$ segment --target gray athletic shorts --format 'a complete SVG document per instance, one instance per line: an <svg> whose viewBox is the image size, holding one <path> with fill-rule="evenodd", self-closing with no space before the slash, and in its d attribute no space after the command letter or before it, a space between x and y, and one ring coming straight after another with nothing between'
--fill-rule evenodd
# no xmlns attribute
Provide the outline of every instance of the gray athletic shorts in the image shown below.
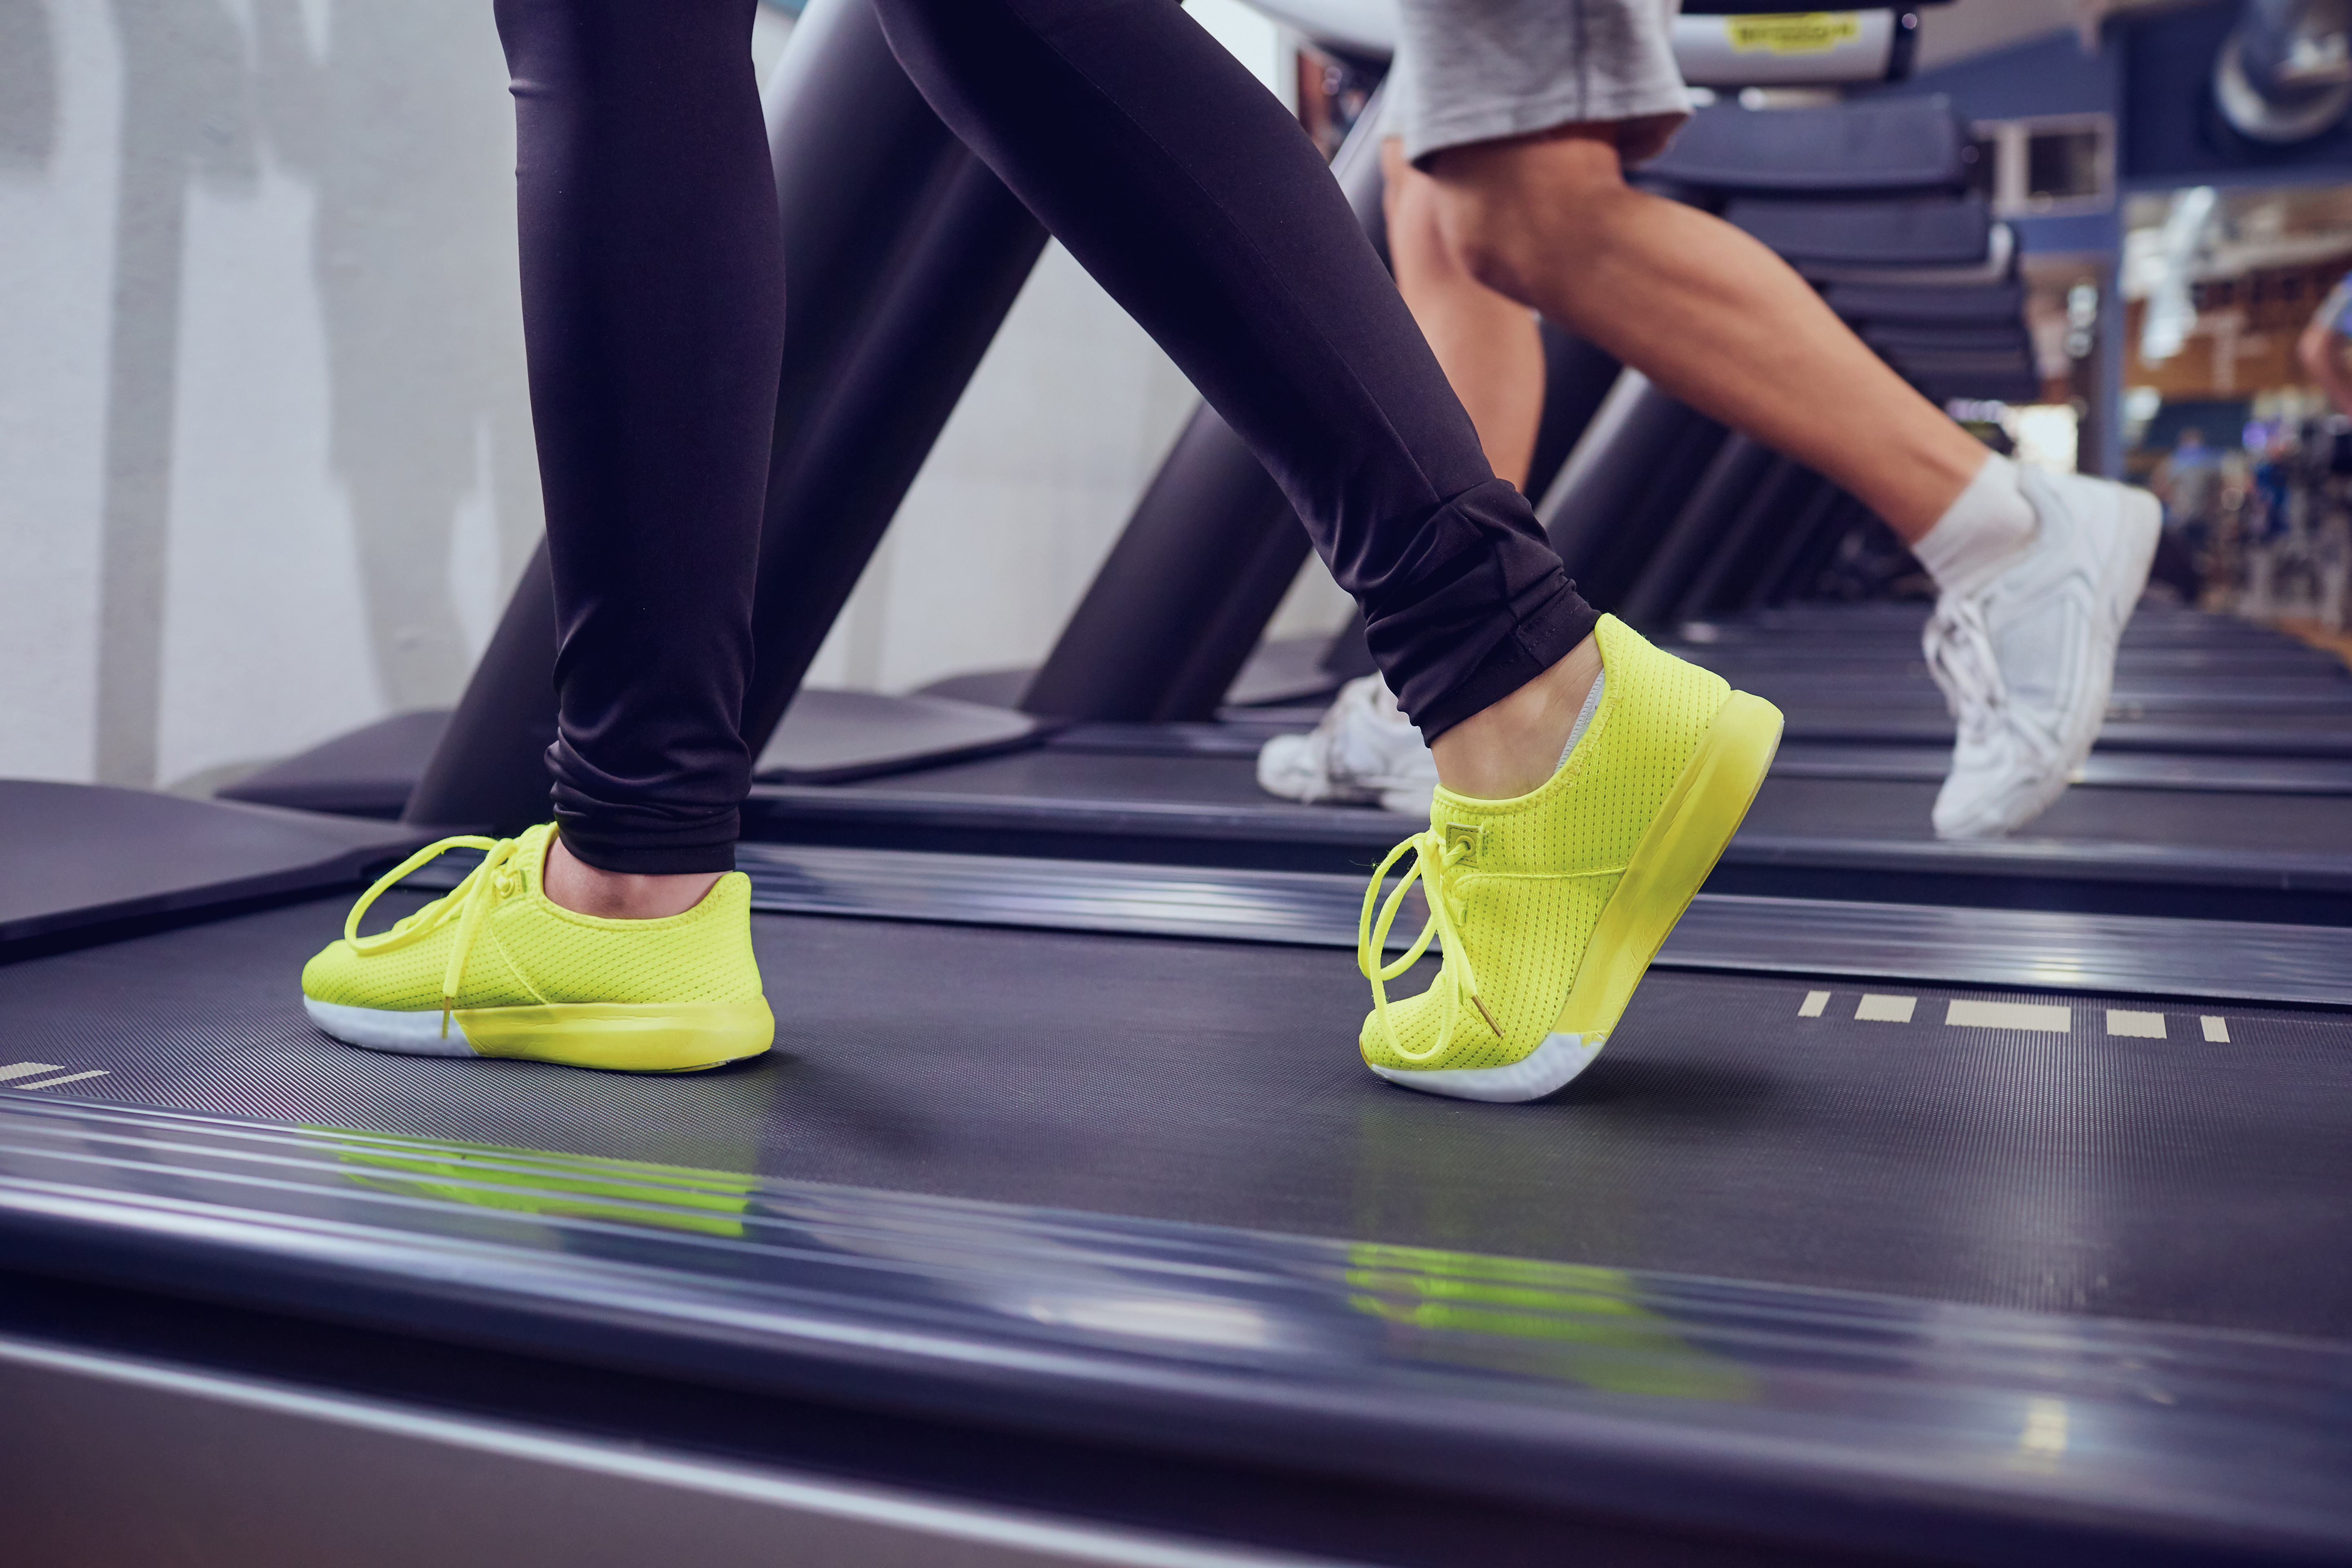
<svg viewBox="0 0 2352 1568"><path fill-rule="evenodd" d="M1407 156L1417 163L1442 149L1523 135L1574 122L1619 123L1621 150L1630 163L1655 153L1692 109L1674 58L1671 34L1681 0L1401 0L1401 41L1391 77L1389 129L1402 137Z"/></svg>

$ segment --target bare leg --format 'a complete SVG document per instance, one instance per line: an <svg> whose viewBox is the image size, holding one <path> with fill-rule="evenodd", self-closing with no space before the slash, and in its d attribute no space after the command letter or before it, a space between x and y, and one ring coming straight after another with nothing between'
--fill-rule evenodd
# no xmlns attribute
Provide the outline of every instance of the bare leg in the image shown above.
<svg viewBox="0 0 2352 1568"><path fill-rule="evenodd" d="M1406 164L1399 139L1383 142L1384 191L1391 265L1397 286L1456 395L1471 416L1488 463L1496 474L1525 490L1540 419L1546 367L1538 331L1529 307L1496 293L1476 280L1443 240L1438 223L1438 194L1433 183Z"/></svg>
<svg viewBox="0 0 2352 1568"><path fill-rule="evenodd" d="M543 889L549 899L566 910L600 918L627 920L657 919L683 913L698 905L723 873L635 874L612 872L589 865L574 857L559 837L548 847L543 876Z"/></svg>
<svg viewBox="0 0 2352 1568"><path fill-rule="evenodd" d="M1587 337L1692 406L1819 470L1871 507L1909 543L1923 538L1985 463L1985 449L1901 379L1839 321L1811 287L1768 248L1717 217L1625 185L1612 126L1586 125L1438 152L1428 182L1443 245L1473 278Z"/></svg>
<svg viewBox="0 0 2352 1568"><path fill-rule="evenodd" d="M1524 489L1528 477L1545 389L1545 367L1539 333L1530 307L1493 291L1471 275L1440 237L1435 185L1404 163L1400 141L1391 138L1382 146L1391 260L1399 289L1476 428L1482 447L1495 473ZM1597 643L1589 637L1535 679L1438 736L1432 749L1440 781L1454 793L1473 798L1507 799L1538 788L1549 778L1601 666Z"/></svg>
<svg viewBox="0 0 2352 1568"><path fill-rule="evenodd" d="M1540 788L1556 773L1583 703L1602 668L1597 640L1589 636L1562 658L1524 686L1442 733L1430 746L1440 781L1450 792L1475 799L1507 800Z"/></svg>

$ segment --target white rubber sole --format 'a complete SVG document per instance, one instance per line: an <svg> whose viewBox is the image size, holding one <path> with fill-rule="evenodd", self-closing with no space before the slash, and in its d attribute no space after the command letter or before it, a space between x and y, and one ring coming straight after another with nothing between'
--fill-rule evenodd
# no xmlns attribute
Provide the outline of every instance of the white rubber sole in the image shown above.
<svg viewBox="0 0 2352 1568"><path fill-rule="evenodd" d="M467 1040L458 1017L451 1016L446 1037L442 1031L442 1015L438 1010L429 1012L382 1010L326 1003L305 997L303 1006L315 1026L331 1037L352 1045L405 1054L470 1058L480 1055Z"/></svg>
<svg viewBox="0 0 2352 1568"><path fill-rule="evenodd" d="M1538 1099L1559 1089L1584 1071L1603 1049L1607 1037L1553 1033L1532 1052L1517 1062L1495 1068L1420 1070L1403 1069L1367 1063L1377 1075L1399 1086L1427 1093L1489 1103L1519 1102Z"/></svg>
<svg viewBox="0 0 2352 1568"><path fill-rule="evenodd" d="M444 1033L440 1010L395 1011L329 1004L305 997L305 1006L314 1024L331 1037L360 1047L404 1054L526 1060L600 1070L654 1073L695 1072L758 1056L771 1049L774 1030L773 1016L763 997L718 1003L587 1003L518 1005L457 1010Z"/></svg>

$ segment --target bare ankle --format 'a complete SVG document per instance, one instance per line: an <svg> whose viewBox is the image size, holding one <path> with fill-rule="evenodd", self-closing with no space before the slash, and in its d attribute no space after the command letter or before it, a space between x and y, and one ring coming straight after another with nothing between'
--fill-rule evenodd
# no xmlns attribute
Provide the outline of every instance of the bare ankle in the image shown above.
<svg viewBox="0 0 2352 1568"><path fill-rule="evenodd" d="M1582 705L1602 668L1597 641L1590 637L1528 683L1442 734L1431 748L1442 785L1453 793L1475 799L1510 799L1539 788L1555 774Z"/></svg>
<svg viewBox="0 0 2352 1568"><path fill-rule="evenodd" d="M616 873L588 865L572 854L558 837L550 846L543 868L543 889L550 900L566 910L598 918L620 920L660 919L688 911L700 902L723 874L715 872L656 875Z"/></svg>

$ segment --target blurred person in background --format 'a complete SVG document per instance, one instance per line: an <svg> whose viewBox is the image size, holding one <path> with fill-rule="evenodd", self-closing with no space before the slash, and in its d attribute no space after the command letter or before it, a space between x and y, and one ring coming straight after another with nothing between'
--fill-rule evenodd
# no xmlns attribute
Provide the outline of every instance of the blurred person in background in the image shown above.
<svg viewBox="0 0 2352 1568"><path fill-rule="evenodd" d="M2326 394L2338 414L2352 418L2352 374L2346 365L2346 351L2352 343L2352 274L2346 275L2325 298L2297 340L2297 356L2304 369Z"/></svg>
<svg viewBox="0 0 2352 1568"><path fill-rule="evenodd" d="M2150 477L2150 488L2163 504L2165 534L2177 542L2194 564L2198 579L2208 586L2221 579L2223 569L2217 522L2223 479L2221 455L2205 443L2201 428L2192 426L2181 428L2171 449L2158 463Z"/></svg>
<svg viewBox="0 0 2352 1568"><path fill-rule="evenodd" d="M2314 566L2317 577L2320 623L2329 631L2341 631L2346 626L2348 579L2352 579L2352 513L2347 513L2342 479L2352 468L2352 370L2347 370L2347 353L2352 346L2352 274L2347 274L2327 295L2297 342L2298 357L2306 373L2325 392L2338 416L2328 424L2329 464L2338 481L2328 488L2325 507L2315 529Z"/></svg>
<svg viewBox="0 0 2352 1568"><path fill-rule="evenodd" d="M2101 479L2025 470L1979 443L1869 350L1776 253L1719 217L1630 186L1624 170L1661 152L1693 108L1672 52L1672 0L1401 0L1401 41L1390 84L1396 134L1386 145L1388 233L1396 283L1471 416L1496 473L1525 485L1545 393L1538 314L1585 338L1695 409L1820 472L1871 507L1916 555L1941 590L1922 646L1959 728L1952 768L1932 814L1939 836L1988 837L2016 830L2053 803L2096 736L2120 631L2144 588L2159 531L2159 510L2146 495ZM1313 737L1283 737L1261 754L1261 784L1293 798L1402 798L1428 771L1373 693L1346 693Z"/></svg>

